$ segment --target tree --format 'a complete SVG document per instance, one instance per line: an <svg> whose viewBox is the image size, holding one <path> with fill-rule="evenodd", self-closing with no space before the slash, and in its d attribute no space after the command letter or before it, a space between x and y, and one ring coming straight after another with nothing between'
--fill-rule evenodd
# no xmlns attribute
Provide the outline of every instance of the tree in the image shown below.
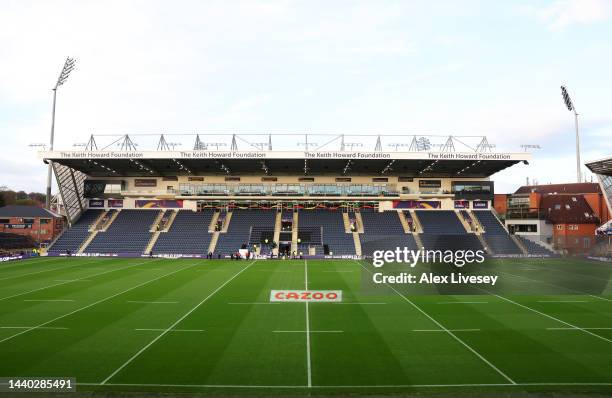
<svg viewBox="0 0 612 398"><path fill-rule="evenodd" d="M16 196L15 192L13 191L8 190L6 191L0 192L0 193L3 198L4 204L7 205L11 205L15 204Z"/></svg>
<svg viewBox="0 0 612 398"><path fill-rule="evenodd" d="M27 198L25 199L17 199L15 202L16 205L25 206L39 206L41 203L32 199Z"/></svg>
<svg viewBox="0 0 612 398"><path fill-rule="evenodd" d="M20 205L24 205L39 206L44 204L46 195L44 194L35 192L27 193L24 191L15 192L15 191L7 189L7 186L0 186L0 206L14 205L16 204Z"/></svg>
<svg viewBox="0 0 612 398"><path fill-rule="evenodd" d="M24 191L20 191L16 192L16 199L19 200L26 199L28 198L28 194Z"/></svg>

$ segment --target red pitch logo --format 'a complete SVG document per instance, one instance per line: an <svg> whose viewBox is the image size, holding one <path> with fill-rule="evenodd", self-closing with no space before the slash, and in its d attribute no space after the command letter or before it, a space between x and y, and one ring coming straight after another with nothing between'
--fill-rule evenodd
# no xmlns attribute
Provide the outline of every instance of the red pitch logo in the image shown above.
<svg viewBox="0 0 612 398"><path fill-rule="evenodd" d="M342 291L332 290L272 290L270 294L270 302L342 302Z"/></svg>

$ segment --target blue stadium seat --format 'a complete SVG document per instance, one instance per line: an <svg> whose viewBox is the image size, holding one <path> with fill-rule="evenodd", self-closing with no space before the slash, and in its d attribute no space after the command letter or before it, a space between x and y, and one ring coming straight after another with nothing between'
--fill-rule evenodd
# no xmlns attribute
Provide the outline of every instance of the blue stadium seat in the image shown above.
<svg viewBox="0 0 612 398"><path fill-rule="evenodd" d="M82 244L87 238L89 235L89 230L98 218L105 211L103 210L91 209L84 212L80 218L68 229L66 230L48 250L49 253L66 253L69 249L72 253L76 253Z"/></svg>
<svg viewBox="0 0 612 398"><path fill-rule="evenodd" d="M299 211L298 233L302 240L301 244L305 249L309 246L316 248L316 254L324 254L324 245L329 246L329 251L335 255L355 255L355 248L352 234L345 232L343 217L341 211L337 210L325 210L321 209L309 210L304 209ZM306 250L301 250L306 253Z"/></svg>
<svg viewBox="0 0 612 398"><path fill-rule="evenodd" d="M455 212L451 210L416 210L415 212L421 224L424 234L451 235L466 235L467 232L458 218Z"/></svg>
<svg viewBox="0 0 612 398"><path fill-rule="evenodd" d="M215 252L227 257L236 252L244 245L252 247L251 234L253 228L263 226L273 231L276 217L276 210L246 209L248 210L238 209L234 209L232 215L228 229L226 233L221 233L215 249Z"/></svg>
<svg viewBox="0 0 612 398"><path fill-rule="evenodd" d="M172 254L195 255L206 255L213 234L208 232L210 223L215 212L209 208L200 212L196 212L189 210L179 210L168 232L162 232L159 237L153 249L154 254Z"/></svg>
<svg viewBox="0 0 612 398"><path fill-rule="evenodd" d="M149 231L160 212L159 210L133 210L122 210L110 226L106 232L99 232L94 239L88 246L84 252L88 253L144 253L146 247L152 236Z"/></svg>
<svg viewBox="0 0 612 398"><path fill-rule="evenodd" d="M402 248L406 247L410 250L417 250L416 243L412 234L406 234L396 211L388 211L382 212L366 210L362 210L360 213L363 221L364 231L360 236L362 254L368 256L372 255L375 250L394 250L398 247Z"/></svg>
<svg viewBox="0 0 612 398"><path fill-rule="evenodd" d="M476 210L472 212L477 218L485 231L483 237L495 255L518 255L523 254L521 250L511 238L508 233L499 220L490 210Z"/></svg>

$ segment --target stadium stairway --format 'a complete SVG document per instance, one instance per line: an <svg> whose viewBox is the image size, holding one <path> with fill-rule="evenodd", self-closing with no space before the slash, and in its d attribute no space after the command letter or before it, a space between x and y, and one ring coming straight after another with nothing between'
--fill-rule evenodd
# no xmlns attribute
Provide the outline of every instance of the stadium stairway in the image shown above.
<svg viewBox="0 0 612 398"><path fill-rule="evenodd" d="M364 225L362 217L360 212L356 212L355 215L355 222L357 230L357 232L361 234L364 233Z"/></svg>
<svg viewBox="0 0 612 398"><path fill-rule="evenodd" d="M129 210L120 210L106 231L100 230L92 241L84 250L85 253L136 253L143 254L151 238L150 228L159 214L159 210Z"/></svg>
<svg viewBox="0 0 612 398"><path fill-rule="evenodd" d="M412 225L413 233L418 234L423 233L423 229L420 221L415 211L416 210L411 210L406 214L405 215L409 224L411 221Z"/></svg>
<svg viewBox="0 0 612 398"><path fill-rule="evenodd" d="M477 227L475 225L470 214L469 214L467 210L455 210L456 215L462 224L466 232L479 234L482 231L479 231Z"/></svg>
<svg viewBox="0 0 612 398"><path fill-rule="evenodd" d="M218 222L221 212L219 211L214 211L213 215L211 218L208 228L208 232L211 233L218 232L215 227L217 226Z"/></svg>
<svg viewBox="0 0 612 398"><path fill-rule="evenodd" d="M529 255L552 256L557 256L557 254L547 248L539 243L523 237L519 235L513 235L524 245Z"/></svg>
<svg viewBox="0 0 612 398"><path fill-rule="evenodd" d="M298 243L299 233L298 225L299 221L299 213L296 211L293 212L292 231L292 239L291 250L292 252L296 252L298 251L299 241Z"/></svg>
<svg viewBox="0 0 612 398"><path fill-rule="evenodd" d="M282 226L283 211L278 211L276 214L275 223L274 227L273 242L275 242L278 246L278 244L280 240L280 234ZM278 255L279 248L277 247L273 248L272 253L274 255Z"/></svg>
<svg viewBox="0 0 612 398"><path fill-rule="evenodd" d="M484 250L483 246L476 235L468 232L459 219L457 214L452 210L416 210L414 213L414 221L418 220L423 232L418 235L423 248L427 250Z"/></svg>
<svg viewBox="0 0 612 398"><path fill-rule="evenodd" d="M89 229L98 222L105 212L102 210L95 210L91 209L84 212L82 216L68 229L64 231L60 237L49 247L48 252L58 254L69 251L76 253L77 251L90 234Z"/></svg>
<svg viewBox="0 0 612 398"><path fill-rule="evenodd" d="M348 212L342 212L343 223L344 225L345 233L351 233L351 224L349 214Z"/></svg>
<svg viewBox="0 0 612 398"><path fill-rule="evenodd" d="M362 209L360 214L363 224L363 232L360 236L360 243L362 255L371 256L375 250L394 250L398 247L406 247L410 250L417 250L417 244L412 234L406 233L405 228L402 224L400 217L396 211L388 211L380 212L373 210Z"/></svg>
<svg viewBox="0 0 612 398"><path fill-rule="evenodd" d="M328 210L316 209L314 210L301 210L299 215L300 223L300 237L302 240L302 244L308 243L316 248L316 254L324 254L324 246L327 246L330 253L334 255L355 255L355 246L352 234L346 232L344 224L342 212L338 210ZM304 238L308 230L310 237L307 242Z"/></svg>
<svg viewBox="0 0 612 398"><path fill-rule="evenodd" d="M266 227L270 230L273 230L275 221L276 214L275 210L267 210L235 209L227 214L223 228L228 231L220 234L216 245L215 252L219 253L223 256L228 256L236 252L244 246L246 247L251 242L251 233L254 227Z"/></svg>
<svg viewBox="0 0 612 398"><path fill-rule="evenodd" d="M159 237L152 247L152 251L157 254L207 255L212 235L209 231L209 227L214 214L213 210L206 209L200 212L196 212L189 210L182 210L176 211L172 223L157 233ZM168 225L171 219L168 219ZM170 213L169 217L173 216Z"/></svg>
<svg viewBox="0 0 612 398"><path fill-rule="evenodd" d="M513 240L505 228L494 214L489 210L476 210L471 212L478 220L484 230L483 236L490 250L489 254L502 255L519 255L524 254L520 247Z"/></svg>
<svg viewBox="0 0 612 398"><path fill-rule="evenodd" d="M405 213L402 211L398 211L397 213L405 233L412 233L413 231L411 230L410 223L407 218Z"/></svg>

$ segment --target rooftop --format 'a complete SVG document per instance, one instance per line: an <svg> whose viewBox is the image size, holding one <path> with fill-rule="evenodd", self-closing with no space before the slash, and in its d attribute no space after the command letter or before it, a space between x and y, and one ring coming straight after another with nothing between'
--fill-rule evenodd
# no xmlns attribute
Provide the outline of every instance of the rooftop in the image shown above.
<svg viewBox="0 0 612 398"><path fill-rule="evenodd" d="M46 218L55 217L59 217L56 214L46 209L34 206L9 205L9 206L0 207L0 217L27 217L32 218L41 217Z"/></svg>
<svg viewBox="0 0 612 398"><path fill-rule="evenodd" d="M546 215L548 220L554 223L598 224L600 224L599 218L595 216L592 209L583 197L579 195L547 195L542 199L541 206L542 212Z"/></svg>
<svg viewBox="0 0 612 398"><path fill-rule="evenodd" d="M577 194L600 193L602 192L598 183L566 183L564 184L529 185L520 187L514 194L526 194L530 193L551 194Z"/></svg>

